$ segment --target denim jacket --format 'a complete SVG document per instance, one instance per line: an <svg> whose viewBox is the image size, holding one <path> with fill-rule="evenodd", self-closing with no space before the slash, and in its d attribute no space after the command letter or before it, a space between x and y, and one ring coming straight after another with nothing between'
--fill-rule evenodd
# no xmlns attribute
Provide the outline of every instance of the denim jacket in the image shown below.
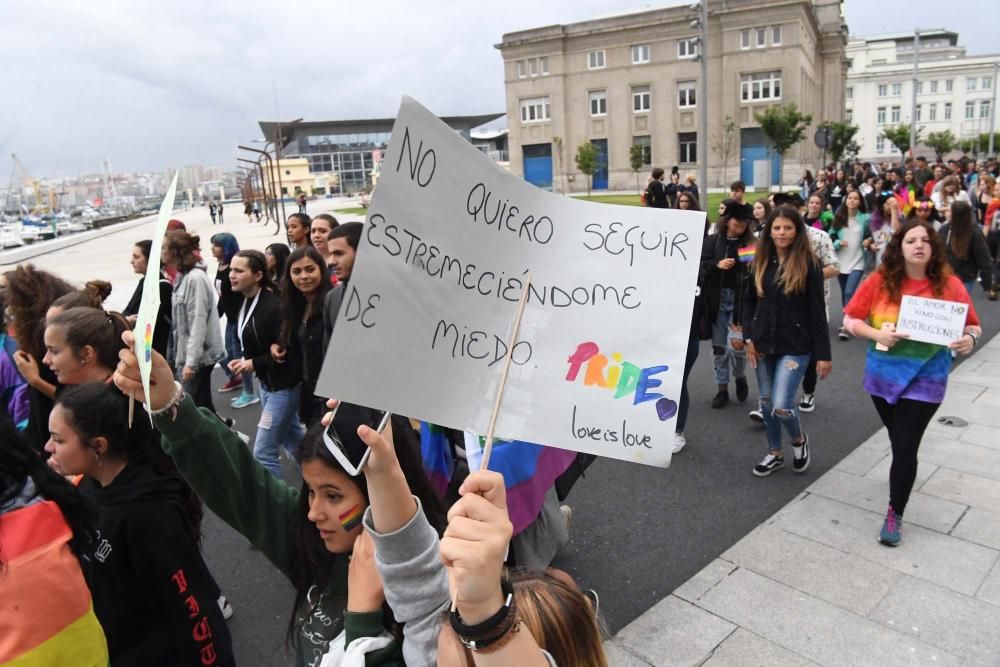
<svg viewBox="0 0 1000 667"><path fill-rule="evenodd" d="M172 297L172 306L175 346L175 362L178 369L185 366L196 368L213 365L225 357L225 349L221 331L220 320L216 306L216 296L214 287L207 275L203 265L200 264L186 273L179 273Z"/></svg>

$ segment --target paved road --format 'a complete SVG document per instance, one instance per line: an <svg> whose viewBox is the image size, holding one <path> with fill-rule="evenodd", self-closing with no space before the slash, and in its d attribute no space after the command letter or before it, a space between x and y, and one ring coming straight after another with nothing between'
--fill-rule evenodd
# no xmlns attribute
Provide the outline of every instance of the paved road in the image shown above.
<svg viewBox="0 0 1000 667"><path fill-rule="evenodd" d="M743 407L733 403L723 410L712 410L708 404L714 391L710 347L704 343L690 383L693 402L688 425L688 447L664 470L605 459L597 461L574 489L568 502L575 508L570 542L555 563L601 594L601 612L612 634L664 597L775 512L880 427L869 397L862 391L863 345L858 341L834 342L834 373L820 385L817 411L804 417L804 426L811 436L813 461L807 474L796 475L788 468L762 480L749 472L766 450L763 430L745 417L757 393ZM230 625L241 665L291 665L283 644L293 597L291 586L241 537L210 514L204 525L206 559L236 610ZM115 297L125 303L134 285L126 263L130 246L149 231L144 228L75 247L35 262L76 280L106 276L116 285ZM247 227L238 214L231 216L225 227L210 228L205 211L196 210L178 217L195 224L206 237L214 231L234 231L244 246L262 248L274 238L257 226ZM220 412L236 417L240 429L252 435L258 414L257 406L238 411L230 410L227 400L235 394L216 395ZM990 303L978 292L975 299L988 335L1000 329L1000 303ZM835 288L833 312L839 312L839 297ZM221 371L216 372L216 386L223 381ZM286 470L287 479L295 481L293 472Z"/></svg>

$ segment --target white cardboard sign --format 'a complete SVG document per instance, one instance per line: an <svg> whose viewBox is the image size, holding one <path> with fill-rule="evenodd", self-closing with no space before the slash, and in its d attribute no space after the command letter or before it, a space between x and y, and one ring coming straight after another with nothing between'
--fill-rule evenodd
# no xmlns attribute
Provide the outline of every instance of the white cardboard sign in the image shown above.
<svg viewBox="0 0 1000 667"><path fill-rule="evenodd" d="M525 276L530 272L531 283L496 430L497 437L524 440L567 449L660 466L669 465L701 250L705 213L591 203L544 191L507 172L415 101L404 97L394 126L353 269L316 389L321 394L474 433L485 434Z"/></svg>
<svg viewBox="0 0 1000 667"><path fill-rule="evenodd" d="M908 295L902 297L896 328L897 332L909 334L911 340L946 346L963 336L969 305L962 303Z"/></svg>

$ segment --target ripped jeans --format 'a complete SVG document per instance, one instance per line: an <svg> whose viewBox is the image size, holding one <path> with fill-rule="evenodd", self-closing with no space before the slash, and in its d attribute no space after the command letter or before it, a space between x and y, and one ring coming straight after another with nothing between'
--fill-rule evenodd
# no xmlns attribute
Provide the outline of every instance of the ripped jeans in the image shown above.
<svg viewBox="0 0 1000 667"><path fill-rule="evenodd" d="M769 450L775 452L781 451L782 426L794 441L802 436L796 399L798 387L810 363L810 355L762 355L758 357L756 372L760 394L760 409L763 415Z"/></svg>
<svg viewBox="0 0 1000 667"><path fill-rule="evenodd" d="M305 428L299 419L299 386L272 392L267 390L262 384L260 389L261 405L261 412L253 448L253 458L278 479L282 479L279 461L279 448L284 449L287 456L292 462L306 433Z"/></svg>

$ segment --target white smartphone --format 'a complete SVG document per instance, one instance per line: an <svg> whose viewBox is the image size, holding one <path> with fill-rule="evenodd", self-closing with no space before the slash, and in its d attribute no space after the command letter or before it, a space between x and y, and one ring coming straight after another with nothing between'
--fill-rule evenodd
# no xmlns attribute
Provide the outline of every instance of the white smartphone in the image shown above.
<svg viewBox="0 0 1000 667"><path fill-rule="evenodd" d="M365 424L381 433L392 415L388 412L348 403L340 402L336 407L330 424L323 432L324 444L349 475L356 476L361 473L372 451L357 434L358 427Z"/></svg>

